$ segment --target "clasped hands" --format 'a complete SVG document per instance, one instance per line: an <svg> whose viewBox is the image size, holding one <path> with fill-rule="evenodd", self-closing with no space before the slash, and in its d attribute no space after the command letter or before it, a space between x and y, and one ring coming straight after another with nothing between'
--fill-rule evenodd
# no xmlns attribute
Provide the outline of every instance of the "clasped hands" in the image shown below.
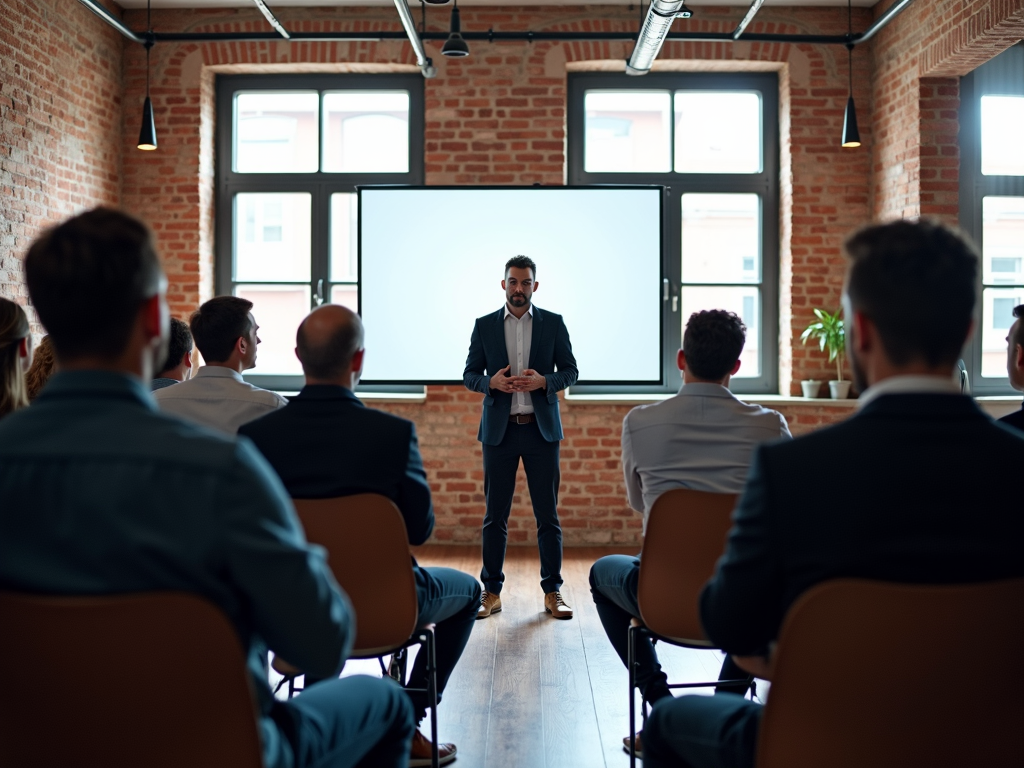
<svg viewBox="0 0 1024 768"><path fill-rule="evenodd" d="M491 378L489 383L490 389L508 393L533 391L539 389L546 389L546 378L532 369L524 369L521 375L517 376L510 375L510 364L494 374Z"/></svg>

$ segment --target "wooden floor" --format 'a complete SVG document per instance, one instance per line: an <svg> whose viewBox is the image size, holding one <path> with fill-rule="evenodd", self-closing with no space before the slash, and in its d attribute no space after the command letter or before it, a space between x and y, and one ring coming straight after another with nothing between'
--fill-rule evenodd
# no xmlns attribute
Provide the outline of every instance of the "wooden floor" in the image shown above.
<svg viewBox="0 0 1024 768"><path fill-rule="evenodd" d="M544 612L536 547L509 547L505 568L506 579L502 594L503 611L477 623L466 650L449 683L438 716L440 739L458 745L457 767L468 768L626 768L629 762L620 742L628 732L627 672L606 638L589 592L588 575L591 564L603 555L617 552L635 554L635 550L607 548L565 548L563 566L563 596L575 611L575 619L557 622ZM719 652L659 647L659 655L671 682L716 679L721 661ZM450 546L417 547L416 555L421 565L451 567L479 576L480 547ZM381 674L374 661L349 664L345 673Z"/></svg>

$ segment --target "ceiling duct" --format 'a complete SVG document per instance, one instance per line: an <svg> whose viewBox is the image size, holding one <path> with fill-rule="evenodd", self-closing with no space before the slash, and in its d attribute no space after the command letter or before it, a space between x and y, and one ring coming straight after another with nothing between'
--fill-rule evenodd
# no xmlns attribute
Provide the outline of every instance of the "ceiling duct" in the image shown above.
<svg viewBox="0 0 1024 768"><path fill-rule="evenodd" d="M632 55L626 66L626 75L643 75L649 72L667 36L676 17L689 18L692 14L682 0L652 0L647 14L637 39Z"/></svg>
<svg viewBox="0 0 1024 768"><path fill-rule="evenodd" d="M437 71L430 58L426 56L425 48L416 28L407 0L395 0L395 4L407 36L416 56L416 63L424 77L428 79L436 77Z"/></svg>

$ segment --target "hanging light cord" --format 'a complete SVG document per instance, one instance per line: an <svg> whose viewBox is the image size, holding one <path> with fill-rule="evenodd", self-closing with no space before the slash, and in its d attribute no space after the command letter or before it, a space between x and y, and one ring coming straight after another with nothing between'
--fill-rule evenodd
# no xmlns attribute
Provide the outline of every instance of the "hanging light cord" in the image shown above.
<svg viewBox="0 0 1024 768"><path fill-rule="evenodd" d="M147 0L147 27L148 31L145 43L147 62L146 70L147 72L147 79L146 96L149 97L150 93L150 51L154 44L154 40L151 16L151 0Z"/></svg>
<svg viewBox="0 0 1024 768"><path fill-rule="evenodd" d="M852 80L852 53L854 46L852 36L852 0L848 0L848 30L846 47L848 51L848 67L849 89L849 94L852 98L852 91L853 87Z"/></svg>

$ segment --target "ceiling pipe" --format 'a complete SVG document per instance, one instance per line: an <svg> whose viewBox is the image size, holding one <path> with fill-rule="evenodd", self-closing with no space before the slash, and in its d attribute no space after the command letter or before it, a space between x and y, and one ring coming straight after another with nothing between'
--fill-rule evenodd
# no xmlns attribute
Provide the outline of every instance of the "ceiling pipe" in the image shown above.
<svg viewBox="0 0 1024 768"><path fill-rule="evenodd" d="M738 40L748 26L752 21L763 4L765 0L753 0L747 12L732 34L733 40Z"/></svg>
<svg viewBox="0 0 1024 768"><path fill-rule="evenodd" d="M625 69L626 74L636 76L649 72L669 33L672 25L677 15L685 5L683 0L651 0L648 11Z"/></svg>
<svg viewBox="0 0 1024 768"><path fill-rule="evenodd" d="M416 63L424 77L428 79L436 77L437 71L430 58L426 56L422 40L416 29L407 0L395 0L395 5L398 11L403 27L416 56Z"/></svg>
<svg viewBox="0 0 1024 768"><path fill-rule="evenodd" d="M913 0L898 0L884 13L863 33L855 36L853 41L854 45L868 41L910 5Z"/></svg>
<svg viewBox="0 0 1024 768"><path fill-rule="evenodd" d="M267 21L280 35L283 39L290 39L291 36L264 1L265 0L254 0L256 5Z"/></svg>
<svg viewBox="0 0 1024 768"><path fill-rule="evenodd" d="M101 4L95 0L79 0L79 2L108 24L134 43L145 44L145 38L135 33Z"/></svg>

